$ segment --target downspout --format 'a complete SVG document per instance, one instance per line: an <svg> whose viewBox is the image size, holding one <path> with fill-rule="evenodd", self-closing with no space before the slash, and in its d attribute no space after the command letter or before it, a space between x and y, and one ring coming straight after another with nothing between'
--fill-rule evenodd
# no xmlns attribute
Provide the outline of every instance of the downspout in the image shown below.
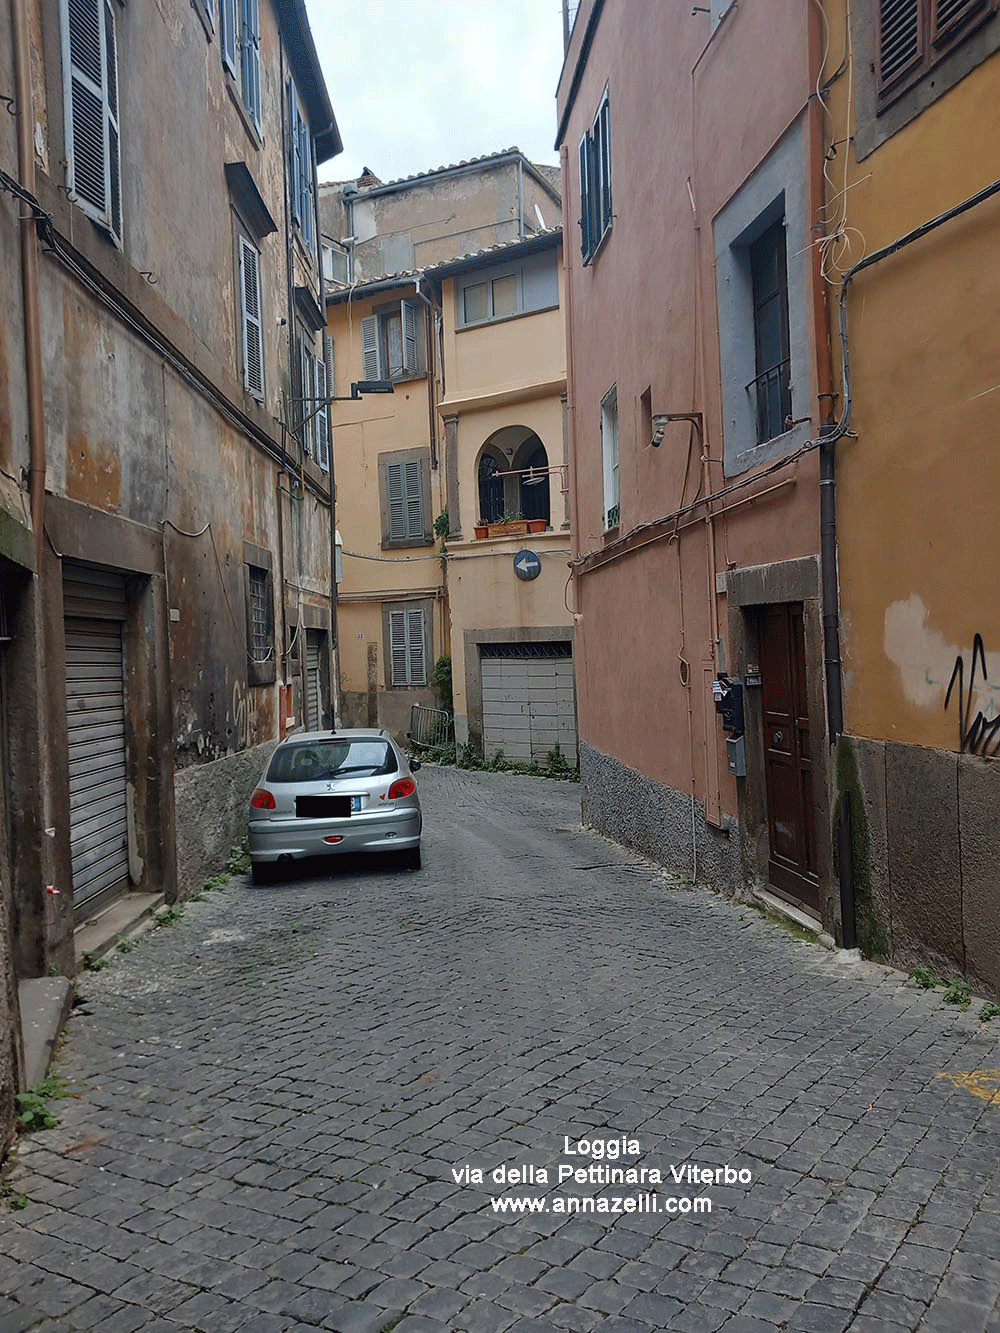
<svg viewBox="0 0 1000 1333"><path fill-rule="evenodd" d="M829 748L833 751L843 730L842 662L840 641L838 555L836 501L836 442L843 432L835 422L832 356L828 286L822 271L822 255L819 245L812 245L816 368L820 429L820 558L824 660ZM836 841L842 939L842 946L849 950L857 947L853 852L850 801L844 798L840 803L834 835ZM825 204L823 166L825 160L823 106L815 95L809 105L811 207L814 233L819 226ZM822 80L824 57L819 7L810 7L809 41L811 85L816 89ZM828 789L836 789L835 774L829 774Z"/></svg>
<svg viewBox="0 0 1000 1333"><path fill-rule="evenodd" d="M331 694L331 725L334 730L339 726L340 708L339 669L339 643L337 610L336 553L336 498L332 417L331 406L328 402L326 414L327 453L329 488L330 590L329 594L331 639L329 655ZM319 297L324 319L322 339L322 352L325 370L327 395L331 397L336 394L336 385L331 383L325 279L319 205L319 190L315 146L315 136L310 134L312 157L314 221L314 234L316 239Z"/></svg>
<svg viewBox="0 0 1000 1333"><path fill-rule="evenodd" d="M523 239L525 235L525 226L524 181L523 162L520 158L517 165L518 169L517 183L518 191L518 239Z"/></svg>
<svg viewBox="0 0 1000 1333"><path fill-rule="evenodd" d="M435 420L434 384L433 365L435 359L433 341L433 317L436 311L434 304L420 289L424 274L417 273L415 280L415 294L426 306L425 323L425 341L428 353L429 363L426 376L429 426L429 434L431 466L435 471L438 467L438 453Z"/></svg>
<svg viewBox="0 0 1000 1333"><path fill-rule="evenodd" d="M33 212L20 213L20 240L24 326L24 347L28 414L30 510L34 539L36 586L40 601L43 584L46 450L40 320L38 293L37 237ZM17 145L19 182L33 198L36 190L32 129L33 117L27 30L22 0L11 0L17 119Z"/></svg>
<svg viewBox="0 0 1000 1333"><path fill-rule="evenodd" d="M35 657L37 698L44 697L47 629L45 558L45 526L46 434L44 407L44 381L39 308L37 232L34 212L21 203L19 212L25 366L28 418L30 512L34 541L35 621L41 645ZM27 28L23 0L11 0L17 131L18 174L21 186L34 198L36 190L34 153L32 141L33 107ZM42 828L49 829L56 824L49 771L49 710L43 706L37 711ZM40 976L49 960L50 901L42 892L41 935L33 951ZM52 877L50 840L43 837L40 859L44 882ZM19 1064L23 1059L20 1038L20 1020L16 985L14 989L15 1058ZM60 951L64 961L68 952L72 969L72 938Z"/></svg>

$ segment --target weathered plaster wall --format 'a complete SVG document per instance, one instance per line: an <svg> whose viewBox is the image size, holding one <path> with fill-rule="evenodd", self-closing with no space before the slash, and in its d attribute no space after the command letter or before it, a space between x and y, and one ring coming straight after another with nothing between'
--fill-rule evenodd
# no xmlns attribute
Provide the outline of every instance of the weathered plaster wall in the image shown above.
<svg viewBox="0 0 1000 1333"><path fill-rule="evenodd" d="M696 800L692 811L692 794L676 791L627 767L622 762L581 741L580 756L584 824L662 864L672 871L689 876L695 871L698 881L737 897L746 894L740 859L738 823L729 816L720 830L705 822L703 808Z"/></svg>
<svg viewBox="0 0 1000 1333"><path fill-rule="evenodd" d="M275 743L267 742L204 764L177 771L174 780L174 797L177 815L177 868L179 896L184 897L198 889L204 881L223 869L230 849L239 846L245 837L249 797L258 784Z"/></svg>

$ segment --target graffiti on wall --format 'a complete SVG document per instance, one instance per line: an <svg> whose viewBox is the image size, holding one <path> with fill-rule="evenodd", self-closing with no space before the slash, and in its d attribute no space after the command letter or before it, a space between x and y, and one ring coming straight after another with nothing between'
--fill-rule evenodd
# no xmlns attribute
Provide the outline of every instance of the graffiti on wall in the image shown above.
<svg viewBox="0 0 1000 1333"><path fill-rule="evenodd" d="M253 743L257 733L257 692L238 680L233 685L231 708L234 722L241 748L247 748Z"/></svg>
<svg viewBox="0 0 1000 1333"><path fill-rule="evenodd" d="M982 757L993 757L1000 754L1000 712L988 717L980 708L973 717L974 702L980 686L989 687L986 653L982 636L977 632L973 639L971 658L967 681L965 657L962 653L956 656L945 699L945 711L949 709L954 694L959 716L960 751Z"/></svg>

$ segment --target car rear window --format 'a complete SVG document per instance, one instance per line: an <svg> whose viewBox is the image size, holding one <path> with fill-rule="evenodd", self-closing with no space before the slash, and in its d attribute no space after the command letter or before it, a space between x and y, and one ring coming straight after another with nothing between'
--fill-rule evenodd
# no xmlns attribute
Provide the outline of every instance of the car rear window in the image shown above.
<svg viewBox="0 0 1000 1333"><path fill-rule="evenodd" d="M398 771L398 762L391 746L384 741L376 739L352 740L331 738L330 740L294 742L283 744L275 751L267 772L267 780L277 783L306 783L336 779L340 777L366 777L391 774Z"/></svg>

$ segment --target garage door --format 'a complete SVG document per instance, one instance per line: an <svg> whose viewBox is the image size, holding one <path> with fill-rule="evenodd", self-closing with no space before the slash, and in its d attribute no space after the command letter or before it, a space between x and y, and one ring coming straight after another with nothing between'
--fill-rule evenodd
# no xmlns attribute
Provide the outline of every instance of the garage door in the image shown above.
<svg viewBox="0 0 1000 1333"><path fill-rule="evenodd" d="M481 645L484 751L487 758L493 758L500 749L508 758L521 762L543 762L557 743L568 762L577 763L577 744L572 647L566 642Z"/></svg>
<svg viewBox="0 0 1000 1333"><path fill-rule="evenodd" d="M323 632L316 630L306 630L306 679L305 686L306 708L306 729L311 730L319 730L322 726L323 711L322 702L322 672L321 668L322 654Z"/></svg>
<svg viewBox="0 0 1000 1333"><path fill-rule="evenodd" d="M124 582L121 576L101 571L66 568L64 586L70 827L74 912L78 920L91 914L129 886L125 724L125 681L122 631L125 608Z"/></svg>

